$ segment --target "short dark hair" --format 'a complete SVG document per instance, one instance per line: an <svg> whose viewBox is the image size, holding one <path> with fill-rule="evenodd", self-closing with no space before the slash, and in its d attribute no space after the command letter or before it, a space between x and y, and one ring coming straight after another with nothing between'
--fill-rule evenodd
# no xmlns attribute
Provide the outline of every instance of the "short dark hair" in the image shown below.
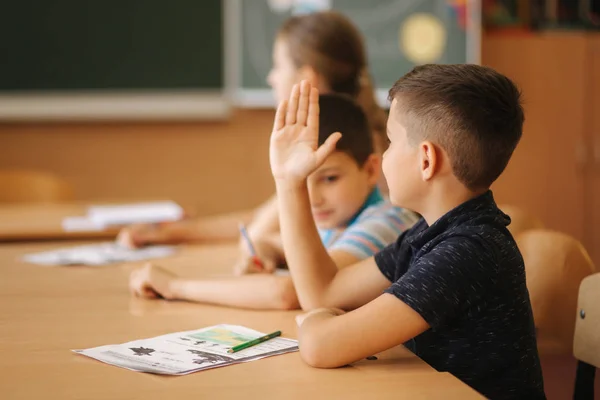
<svg viewBox="0 0 600 400"><path fill-rule="evenodd" d="M323 94L319 96L319 106L320 110L319 123L319 145L323 144L330 135L335 132L341 132L342 136L336 146L336 150L346 153L356 161L359 166L362 166L369 156L374 153L373 139L370 130L367 118L362 108L349 96L337 94Z"/></svg>
<svg viewBox="0 0 600 400"><path fill-rule="evenodd" d="M472 190L487 188L498 178L505 168L522 135L524 112L521 103L521 92L510 79L490 68L471 64L443 65L428 64L416 67L397 81L389 91L389 101L396 100L400 104L410 144L429 139L443 148L449 156L454 175L468 188Z"/></svg>

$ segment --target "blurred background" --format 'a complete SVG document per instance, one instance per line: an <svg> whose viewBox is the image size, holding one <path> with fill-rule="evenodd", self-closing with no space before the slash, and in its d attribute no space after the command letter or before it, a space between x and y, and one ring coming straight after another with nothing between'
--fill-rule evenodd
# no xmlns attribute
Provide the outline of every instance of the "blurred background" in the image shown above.
<svg viewBox="0 0 600 400"><path fill-rule="evenodd" d="M474 1L461 0L358 0L306 1L284 0L173 0L169 2L154 0L26 0L4 4L0 29L0 169L42 170L59 176L71 186L74 200L170 198L193 207L202 215L256 206L273 192L268 165L267 146L275 102L265 80L271 64L271 47L278 25L291 14L334 8L348 15L364 33L372 74L383 106L389 85L415 65L427 62L452 63L474 62L493 67L511 78L523 89L527 119L523 139L506 171L493 188L499 203L514 205L539 218L546 227L568 233L583 242L597 264L600 260L600 71L599 1L588 0Z"/></svg>

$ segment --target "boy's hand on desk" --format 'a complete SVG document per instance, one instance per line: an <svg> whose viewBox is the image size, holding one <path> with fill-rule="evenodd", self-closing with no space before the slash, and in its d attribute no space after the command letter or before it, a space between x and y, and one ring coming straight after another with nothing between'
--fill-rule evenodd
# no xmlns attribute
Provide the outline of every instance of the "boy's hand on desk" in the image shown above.
<svg viewBox="0 0 600 400"><path fill-rule="evenodd" d="M320 315L337 316L345 314L345 311L337 308L319 308L310 311L306 313L302 314L296 316L296 322L299 328L300 328L305 321L309 318L315 316Z"/></svg>
<svg viewBox="0 0 600 400"><path fill-rule="evenodd" d="M132 294L141 297L154 299L157 298L163 298L169 300L174 298L174 294L172 290L172 285L177 276L167 270L147 262L145 266L132 272L130 276L129 288Z"/></svg>
<svg viewBox="0 0 600 400"><path fill-rule="evenodd" d="M270 161L272 173L275 179L296 182L302 181L325 161L326 157L334 151L336 143L342 135L338 132L332 133L323 145L318 148L319 128L319 95L317 89L312 87L306 80L299 85L294 85L289 101L282 101L277 110L270 142Z"/></svg>

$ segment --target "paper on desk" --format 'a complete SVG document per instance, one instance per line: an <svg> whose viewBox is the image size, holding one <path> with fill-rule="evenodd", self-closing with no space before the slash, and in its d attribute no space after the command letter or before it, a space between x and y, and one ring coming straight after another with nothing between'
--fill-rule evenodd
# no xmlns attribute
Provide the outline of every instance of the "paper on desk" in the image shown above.
<svg viewBox="0 0 600 400"><path fill-rule="evenodd" d="M73 350L74 352L90 357L108 364L140 372L171 375L183 375L203 370L241 363L290 352L298 350L297 341L280 337L272 339L260 344L231 354L227 352L231 347L264 335L265 334L242 326L222 324L197 330L169 334L152 338L139 340L117 345L108 345L82 350Z"/></svg>
<svg viewBox="0 0 600 400"><path fill-rule="evenodd" d="M104 226L94 222L86 216L76 216L72 217L67 217L63 219L62 224L63 230L67 232L88 232L101 231L105 229Z"/></svg>
<svg viewBox="0 0 600 400"><path fill-rule="evenodd" d="M153 223L175 221L183 218L184 212L182 208L174 202L167 201L165 202L137 203L117 205L99 205L89 207L85 216L73 216L63 219L62 224L64 230L69 232L84 231L95 231L102 230L112 225L126 225L138 223Z"/></svg>
<svg viewBox="0 0 600 400"><path fill-rule="evenodd" d="M23 260L30 263L49 266L52 265L85 265L98 266L111 263L140 261L142 260L170 256L175 252L175 247L171 246L151 246L138 249L132 249L125 247L113 242L104 243L66 248L43 252L30 254L23 256Z"/></svg>
<svg viewBox="0 0 600 400"><path fill-rule="evenodd" d="M182 208L177 203L166 201L168 202L141 203L131 204L100 206L92 206L88 208L88 216L90 220L99 225L105 226L114 225L123 225L137 223L154 223L166 221L175 221L181 219L184 213Z"/></svg>

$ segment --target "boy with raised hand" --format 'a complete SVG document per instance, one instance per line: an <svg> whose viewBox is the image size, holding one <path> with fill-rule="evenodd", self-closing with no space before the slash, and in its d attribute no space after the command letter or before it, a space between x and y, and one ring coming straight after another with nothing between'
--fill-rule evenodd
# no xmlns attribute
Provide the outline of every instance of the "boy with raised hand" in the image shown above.
<svg viewBox="0 0 600 400"><path fill-rule="evenodd" d="M391 245L374 256L342 270L337 269L321 243L311 216L306 179L328 156L341 136L336 131L321 146L317 145L319 114L317 91L305 82L295 87L289 100L281 103L276 114L270 148L270 160L278 196L282 239L287 261L302 309L315 309L299 319L300 354L311 366L327 368L342 366L411 340L416 354L439 371L448 371L489 398L545 398L530 303L521 254L506 227L511 220L497 208L489 188L505 168L521 136L524 117L519 91L509 79L489 68L473 65L424 65L416 68L396 82L390 91L391 108L387 128L390 145L383 158L383 170L389 187L391 203L420 213L424 218Z"/></svg>

